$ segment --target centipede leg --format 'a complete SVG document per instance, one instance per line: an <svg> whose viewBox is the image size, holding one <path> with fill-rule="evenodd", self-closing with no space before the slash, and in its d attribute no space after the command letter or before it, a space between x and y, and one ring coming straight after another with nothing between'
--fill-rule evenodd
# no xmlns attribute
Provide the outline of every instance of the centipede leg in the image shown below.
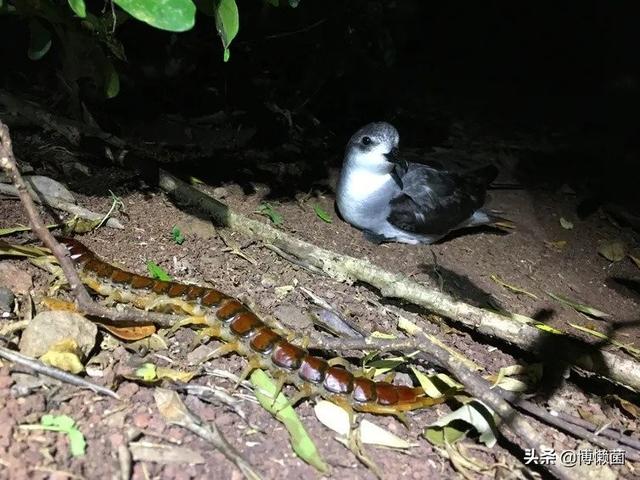
<svg viewBox="0 0 640 480"><path fill-rule="evenodd" d="M328 362L329 366L333 366L337 365L340 366L344 366L345 364L345 359L341 357L335 357L326 361Z"/></svg>
<svg viewBox="0 0 640 480"><path fill-rule="evenodd" d="M241 383L247 378L248 378L251 373L262 366L258 358L253 358L249 360L247 365L240 374L238 379L234 387L234 390L238 388Z"/></svg>
<svg viewBox="0 0 640 480"><path fill-rule="evenodd" d="M204 363L212 359L221 357L227 355L231 353L238 353L240 346L238 342L233 342L227 343L221 345L205 356L199 363L200 364Z"/></svg>
<svg viewBox="0 0 640 480"><path fill-rule="evenodd" d="M313 397L314 393L313 389L308 384L304 384L299 387L299 391L289 400L289 405L294 407L300 402L307 398ZM281 410L287 407L285 404Z"/></svg>
<svg viewBox="0 0 640 480"><path fill-rule="evenodd" d="M340 407L348 413L348 416L350 428L350 432L353 431L355 425L356 419L356 412L350 403L346 399L335 397L331 401Z"/></svg>
<svg viewBox="0 0 640 480"><path fill-rule="evenodd" d="M183 300L174 298L164 298L160 297L150 302L146 305L145 310L157 310L161 307L171 307L175 309L177 308L179 311L193 316L197 316L200 312L199 312L197 307Z"/></svg>
<svg viewBox="0 0 640 480"><path fill-rule="evenodd" d="M271 407L273 408L279 395L282 391L287 379L287 375L283 372L278 372L274 375L276 382L276 388L273 395L273 401Z"/></svg>

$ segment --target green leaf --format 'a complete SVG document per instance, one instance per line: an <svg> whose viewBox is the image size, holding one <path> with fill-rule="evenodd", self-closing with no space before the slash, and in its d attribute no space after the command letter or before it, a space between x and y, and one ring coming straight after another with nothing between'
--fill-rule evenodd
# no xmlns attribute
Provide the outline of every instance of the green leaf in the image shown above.
<svg viewBox="0 0 640 480"><path fill-rule="evenodd" d="M79 457L84 455L86 450L86 441L84 436L80 430L74 428L66 432L69 440L71 455L74 457Z"/></svg>
<svg viewBox="0 0 640 480"><path fill-rule="evenodd" d="M327 223L332 223L332 218L330 214L326 211L319 205L315 204L313 208L317 216L322 220Z"/></svg>
<svg viewBox="0 0 640 480"><path fill-rule="evenodd" d="M577 311L596 318L606 318L611 316L609 314L589 306L572 300L559 294L555 294L550 292L546 292L550 297L571 307Z"/></svg>
<svg viewBox="0 0 640 480"><path fill-rule="evenodd" d="M227 62L230 56L229 47L239 30L239 15L237 5L235 0L218 0L216 11L216 27L224 48L224 61Z"/></svg>
<svg viewBox="0 0 640 480"><path fill-rule="evenodd" d="M162 269L159 265L152 261L147 261L147 268L151 276L156 279L163 281L171 281L171 278L166 271Z"/></svg>
<svg viewBox="0 0 640 480"><path fill-rule="evenodd" d="M68 0L69 5L76 15L80 17L81 18L85 18L86 16L86 6L84 0Z"/></svg>
<svg viewBox="0 0 640 480"><path fill-rule="evenodd" d="M175 243L179 245L182 245L185 240L185 237L177 226L174 226L171 231L171 235Z"/></svg>
<svg viewBox="0 0 640 480"><path fill-rule="evenodd" d="M141 379L146 382L150 382L157 379L157 373L156 366L152 363L145 363L139 367L135 372L136 377Z"/></svg>
<svg viewBox="0 0 640 480"><path fill-rule="evenodd" d="M114 2L125 11L135 18L152 26L159 29L175 32L180 32L189 30L195 25L195 13L196 9L192 0L114 0Z"/></svg>
<svg viewBox="0 0 640 480"><path fill-rule="evenodd" d="M275 225L279 225L283 223L283 216L279 212L275 210L271 204L265 202L260 205L257 213L264 215L270 218L271 222Z"/></svg>
<svg viewBox="0 0 640 480"><path fill-rule="evenodd" d="M329 469L327 465L321 457L315 445L292 407L282 393L279 393L274 402L277 387L269 376L263 371L259 369L253 371L250 377L251 382L255 388L254 392L261 405L275 417L278 421L282 422L289 433L290 441L295 452L300 458L314 467L322 473L326 473Z"/></svg>
<svg viewBox="0 0 640 480"><path fill-rule="evenodd" d="M34 61L40 60L50 49L52 42L50 32L44 27L42 23L35 19L32 19L29 24L30 32L30 43L28 49L28 58Z"/></svg>
<svg viewBox="0 0 640 480"><path fill-rule="evenodd" d="M79 457L84 455L86 450L86 441L81 431L76 428L74 419L66 415L52 416L54 415L46 414L41 419L41 425L46 430L62 432L66 434L69 440L70 450L72 457Z"/></svg>
<svg viewBox="0 0 640 480"><path fill-rule="evenodd" d="M105 62L104 77L104 90L106 98L113 98L117 96L120 89L120 85L119 76L113 65L110 61Z"/></svg>
<svg viewBox="0 0 640 480"><path fill-rule="evenodd" d="M48 427L54 427L64 431L68 430L74 427L75 421L70 417L66 415L60 415L56 416L47 414L41 418L41 425Z"/></svg>

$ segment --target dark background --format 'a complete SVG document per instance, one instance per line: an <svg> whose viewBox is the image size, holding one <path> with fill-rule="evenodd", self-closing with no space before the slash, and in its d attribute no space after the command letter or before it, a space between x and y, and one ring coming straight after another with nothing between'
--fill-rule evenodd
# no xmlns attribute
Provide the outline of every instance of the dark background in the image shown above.
<svg viewBox="0 0 640 480"><path fill-rule="evenodd" d="M331 3L303 0L297 8L274 8L257 1L239 0L241 31L231 46L231 61L225 64L213 20L199 13L194 30L179 35L160 31L130 20L116 32L125 49L127 60L114 62L121 76L121 92L115 99L105 100L91 81L81 82L81 97L103 129L126 137L163 114L191 118L224 111L230 123L257 129L247 148L276 148L291 141L299 145L291 161L312 163L321 156L338 165L347 138L362 124L383 119L394 123L402 135L403 146L430 147L444 144L455 122L465 122L467 128L509 139L524 131L553 141L558 147L551 155L529 155L526 171L534 176L520 175L521 183L570 184L596 204L613 198L632 207L636 202L639 92L638 49L640 32L635 1L512 2L504 1L478 2L374 1L356 0ZM0 86L16 94L36 96L65 114L67 96L60 80L60 49L55 41L50 53L38 63L25 58L29 35L25 22L3 16L0 20L3 64ZM316 138L323 138L321 148L309 140ZM282 112L290 114L294 129Z"/></svg>

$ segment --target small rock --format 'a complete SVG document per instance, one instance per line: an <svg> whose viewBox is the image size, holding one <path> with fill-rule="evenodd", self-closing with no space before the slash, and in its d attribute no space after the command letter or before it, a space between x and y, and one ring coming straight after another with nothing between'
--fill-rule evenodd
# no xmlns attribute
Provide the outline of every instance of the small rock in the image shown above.
<svg viewBox="0 0 640 480"><path fill-rule="evenodd" d="M20 352L28 356L37 358L49 351L52 346L64 339L73 339L82 353L86 357L95 346L97 333L97 326L78 313L61 311L46 311L40 313L30 321L22 336L20 343Z"/></svg>
<svg viewBox="0 0 640 480"><path fill-rule="evenodd" d="M216 235L216 230L211 221L207 221L193 217L176 223L176 226L185 237L188 240L190 236L193 236L204 239L210 239Z"/></svg>
<svg viewBox="0 0 640 480"><path fill-rule="evenodd" d="M124 437L121 433L111 433L108 438L112 448L115 449L125 444Z"/></svg>
<svg viewBox="0 0 640 480"><path fill-rule="evenodd" d="M300 329L304 330L308 328L312 327L313 323L309 315L302 309L293 305L287 305L289 304L276 307L273 313L276 318L286 326L292 329Z"/></svg>
<svg viewBox="0 0 640 480"><path fill-rule="evenodd" d="M27 295L32 285L32 279L30 275L22 269L19 268L13 264L6 261L0 261L0 285L7 288L17 295Z"/></svg>
<svg viewBox="0 0 640 480"><path fill-rule="evenodd" d="M140 412L135 414L134 414L132 418L132 422L134 426L141 429L145 429L148 427L151 417L148 413L144 412Z"/></svg>
<svg viewBox="0 0 640 480"><path fill-rule="evenodd" d="M8 288L0 285L0 314L7 312L12 312L15 298L13 292Z"/></svg>
<svg viewBox="0 0 640 480"><path fill-rule="evenodd" d="M275 275L268 273L266 273L262 275L261 280L261 284L262 286L267 288L274 287L279 284L279 280Z"/></svg>
<svg viewBox="0 0 640 480"><path fill-rule="evenodd" d="M27 183L38 195L41 200L45 199L49 201L62 201L70 203L75 203L75 198L71 193L64 185L46 176L34 175L32 176L24 177Z"/></svg>
<svg viewBox="0 0 640 480"><path fill-rule="evenodd" d="M197 347L188 353L187 354L187 361L189 365L198 365L204 361L216 348L216 347L206 344L202 344Z"/></svg>
<svg viewBox="0 0 640 480"><path fill-rule="evenodd" d="M127 399L133 396L139 390L139 386L132 382L128 382L121 384L117 391L118 395L123 399Z"/></svg>
<svg viewBox="0 0 640 480"><path fill-rule="evenodd" d="M213 196L216 198L223 199L228 196L228 190L224 187L216 187L213 191Z"/></svg>

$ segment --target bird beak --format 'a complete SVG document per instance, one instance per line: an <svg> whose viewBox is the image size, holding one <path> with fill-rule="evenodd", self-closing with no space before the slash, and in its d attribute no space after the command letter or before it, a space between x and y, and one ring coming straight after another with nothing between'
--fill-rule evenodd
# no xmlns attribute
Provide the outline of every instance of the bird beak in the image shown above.
<svg viewBox="0 0 640 480"><path fill-rule="evenodd" d="M407 161L399 155L399 149L395 147L391 149L392 150L385 155L388 161L395 164L404 169L407 169L408 167Z"/></svg>

